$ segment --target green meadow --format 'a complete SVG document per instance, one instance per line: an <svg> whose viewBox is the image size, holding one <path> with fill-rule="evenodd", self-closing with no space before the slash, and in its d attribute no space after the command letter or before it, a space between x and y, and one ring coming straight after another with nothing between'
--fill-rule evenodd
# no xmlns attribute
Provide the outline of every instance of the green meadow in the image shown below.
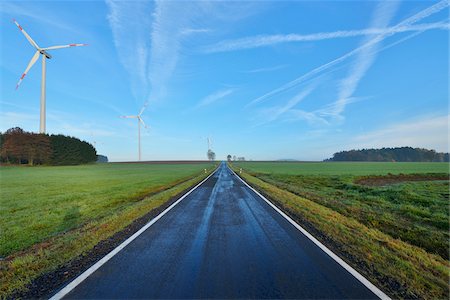
<svg viewBox="0 0 450 300"><path fill-rule="evenodd" d="M449 250L449 163L391 163L345 162L302 163L298 162L234 162L233 167L237 172L242 168L244 178L256 188L265 194L300 222L313 230L343 256L348 258L354 266L395 297L404 298L448 298Z"/></svg>
<svg viewBox="0 0 450 300"><path fill-rule="evenodd" d="M397 162L393 163L389 162L302 162L239 162L234 165L240 165L253 172L269 174L300 175L380 175L395 174L434 173L449 173L449 163Z"/></svg>
<svg viewBox="0 0 450 300"><path fill-rule="evenodd" d="M216 165L209 163L175 164L120 164L110 163L76 166L52 167L34 167L0 166L0 173L0 285L0 296L4 296L13 291L23 289L26 284L39 275L51 270L90 249L98 243L124 228L134 220L163 204L173 196L196 183L206 176L204 169L210 173Z"/></svg>

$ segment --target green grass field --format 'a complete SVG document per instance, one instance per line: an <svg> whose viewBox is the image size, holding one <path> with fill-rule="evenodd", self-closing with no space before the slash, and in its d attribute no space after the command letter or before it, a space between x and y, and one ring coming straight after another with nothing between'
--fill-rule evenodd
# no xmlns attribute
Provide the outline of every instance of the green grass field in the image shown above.
<svg viewBox="0 0 450 300"><path fill-rule="evenodd" d="M232 164L235 170L243 169L245 178L277 201L281 201L281 206L305 222L310 224L330 239L349 255L370 269L375 281L380 280L380 274L389 278L393 278L402 285L403 293L392 291L393 295L400 297L438 298L448 296L448 287L446 283L448 279L449 237L449 163L334 163L260 162L237 162ZM380 241L369 238L368 230L376 232L391 243L399 243L391 254L379 255L387 249L379 247ZM370 179L374 177L378 179L389 178L399 178L388 185L368 186L357 183L359 178ZM417 269L416 260L433 261L433 267L427 266L427 275ZM425 181L404 181L413 178L421 178L422 174L428 174ZM388 174L419 174L404 176L381 176ZM331 213L335 224L329 224ZM315 211L314 216L309 213L313 207ZM363 256L360 251L369 253ZM360 240L353 240L356 235ZM416 264L414 268L409 264Z"/></svg>
<svg viewBox="0 0 450 300"><path fill-rule="evenodd" d="M161 205L171 197L197 182L205 176L203 169L213 170L214 165L209 163L185 164L113 164L103 164L63 167L0 167L0 257L0 296L21 288L33 278L71 259L92 248L95 244L120 230L137 218Z"/></svg>
<svg viewBox="0 0 450 300"><path fill-rule="evenodd" d="M263 173L291 175L385 175L389 173L396 174L403 173L403 174L426 173L449 173L449 163L410 163L398 162L394 163L374 162L241 162L234 163L254 172Z"/></svg>

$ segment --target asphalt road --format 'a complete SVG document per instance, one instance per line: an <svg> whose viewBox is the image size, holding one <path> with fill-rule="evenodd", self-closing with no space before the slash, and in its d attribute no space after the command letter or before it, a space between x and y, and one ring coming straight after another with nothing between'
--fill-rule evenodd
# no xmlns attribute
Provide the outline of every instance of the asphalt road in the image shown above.
<svg viewBox="0 0 450 300"><path fill-rule="evenodd" d="M64 297L69 298L243 298L356 298L360 299L377 298L374 294L313 243L255 193L243 184L223 163L217 172L142 234Z"/></svg>

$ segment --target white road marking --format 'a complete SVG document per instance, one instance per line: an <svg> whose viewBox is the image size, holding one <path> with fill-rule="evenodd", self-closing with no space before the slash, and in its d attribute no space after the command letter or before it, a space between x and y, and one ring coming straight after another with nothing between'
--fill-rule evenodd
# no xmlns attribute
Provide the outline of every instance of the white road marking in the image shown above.
<svg viewBox="0 0 450 300"><path fill-rule="evenodd" d="M240 177L230 168L228 167L235 176L241 181L249 188L259 196L266 202L276 211L281 215L290 223L328 255L346 270L365 286L377 296L381 299L386 300L392 299L374 285L353 268L319 241L307 231L277 207Z"/></svg>
<svg viewBox="0 0 450 300"><path fill-rule="evenodd" d="M214 174L215 174L220 167L220 164L213 173L212 173L202 181L195 186L157 216L126 240L110 252L100 260L72 281L57 293L49 299L51 300L57 300L61 299L71 291L103 265L135 239L156 222L181 201L190 194L207 180Z"/></svg>

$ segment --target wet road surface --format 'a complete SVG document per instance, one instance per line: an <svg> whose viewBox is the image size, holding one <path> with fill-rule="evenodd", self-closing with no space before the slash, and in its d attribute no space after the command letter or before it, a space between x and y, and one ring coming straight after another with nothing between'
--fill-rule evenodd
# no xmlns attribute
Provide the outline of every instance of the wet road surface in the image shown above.
<svg viewBox="0 0 450 300"><path fill-rule="evenodd" d="M355 298L361 299L376 298L374 294L314 244L244 184L222 163L218 171L165 215L69 293L65 298L211 298Z"/></svg>

